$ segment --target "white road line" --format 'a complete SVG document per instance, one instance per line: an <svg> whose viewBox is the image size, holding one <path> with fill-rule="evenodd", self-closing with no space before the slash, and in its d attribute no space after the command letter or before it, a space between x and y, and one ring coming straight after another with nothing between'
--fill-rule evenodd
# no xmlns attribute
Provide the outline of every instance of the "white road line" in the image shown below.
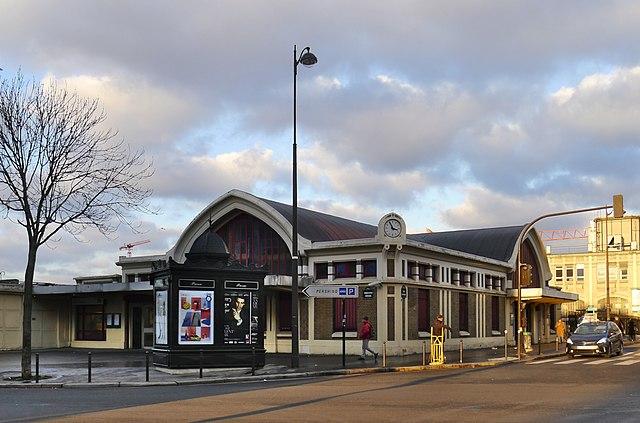
<svg viewBox="0 0 640 423"><path fill-rule="evenodd" d="M553 364L556 365L567 365L574 364L585 361L588 359L569 359L567 360L555 363Z"/></svg>
<svg viewBox="0 0 640 423"><path fill-rule="evenodd" d="M640 359L634 359L636 360L632 360L622 361L618 363L614 363L614 365L625 365L623 366L635 364L640 362Z"/></svg>
<svg viewBox="0 0 640 423"><path fill-rule="evenodd" d="M605 359L598 359L600 360L596 360L586 363L583 364L587 365L599 365L608 363L609 361Z"/></svg>
<svg viewBox="0 0 640 423"><path fill-rule="evenodd" d="M527 365L535 365L547 363L557 361L562 359L560 358L553 358L549 359L541 360L529 362L528 361Z"/></svg>

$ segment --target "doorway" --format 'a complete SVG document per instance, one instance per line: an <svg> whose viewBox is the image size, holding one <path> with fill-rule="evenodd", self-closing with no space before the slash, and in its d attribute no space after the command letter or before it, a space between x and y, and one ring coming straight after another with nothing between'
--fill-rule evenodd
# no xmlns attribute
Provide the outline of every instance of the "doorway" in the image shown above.
<svg viewBox="0 0 640 423"><path fill-rule="evenodd" d="M130 348L135 349L149 349L153 347L154 335L155 313L154 306L146 304L131 304L130 309L131 320L130 335Z"/></svg>

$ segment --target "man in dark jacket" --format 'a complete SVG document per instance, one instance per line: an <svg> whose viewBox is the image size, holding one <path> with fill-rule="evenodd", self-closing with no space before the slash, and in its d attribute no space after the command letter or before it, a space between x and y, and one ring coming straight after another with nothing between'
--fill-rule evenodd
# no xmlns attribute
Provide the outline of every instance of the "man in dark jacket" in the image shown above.
<svg viewBox="0 0 640 423"><path fill-rule="evenodd" d="M359 332L359 336L362 340L362 354L359 360L365 360L366 356L366 352L369 351L374 357L374 361L377 361L378 354L369 348L369 340L371 339L373 332L373 328L367 316L364 316L361 327Z"/></svg>
<svg viewBox="0 0 640 423"><path fill-rule="evenodd" d="M443 334L443 329L447 329L450 333L451 329L448 325L447 326L444 322L444 317L442 314L438 314L434 323L433 328L433 335L436 336L442 336Z"/></svg>

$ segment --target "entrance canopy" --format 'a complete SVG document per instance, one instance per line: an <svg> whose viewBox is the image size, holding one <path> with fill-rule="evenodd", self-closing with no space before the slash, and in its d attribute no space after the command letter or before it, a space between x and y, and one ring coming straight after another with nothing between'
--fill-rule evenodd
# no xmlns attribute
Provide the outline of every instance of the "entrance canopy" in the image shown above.
<svg viewBox="0 0 640 423"><path fill-rule="evenodd" d="M553 288L521 288L521 297L522 301L532 303L555 304L570 303L578 300L578 294L561 291ZM518 289L510 289L506 291L508 297L517 298L518 294Z"/></svg>

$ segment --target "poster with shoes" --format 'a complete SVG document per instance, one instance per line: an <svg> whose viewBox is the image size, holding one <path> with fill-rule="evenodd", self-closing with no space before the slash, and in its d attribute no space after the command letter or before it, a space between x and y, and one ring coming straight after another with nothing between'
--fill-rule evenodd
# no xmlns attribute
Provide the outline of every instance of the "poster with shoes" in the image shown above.
<svg viewBox="0 0 640 423"><path fill-rule="evenodd" d="M213 321L213 291L191 290L179 290L179 317L178 321L179 327L179 344L183 345L200 344L213 344L213 333L211 329Z"/></svg>

